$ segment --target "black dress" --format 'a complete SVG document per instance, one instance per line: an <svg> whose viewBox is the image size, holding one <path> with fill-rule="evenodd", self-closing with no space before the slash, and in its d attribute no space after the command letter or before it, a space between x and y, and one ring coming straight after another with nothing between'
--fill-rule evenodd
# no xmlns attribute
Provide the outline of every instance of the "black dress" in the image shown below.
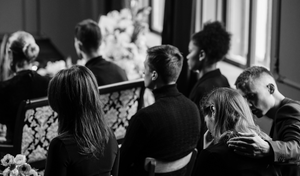
<svg viewBox="0 0 300 176"><path fill-rule="evenodd" d="M7 124L7 139L9 142L12 138L16 117L19 105L23 100L39 98L47 96L47 90L50 78L41 76L37 72L30 70L24 70L16 73L14 77L6 81L0 82L0 124Z"/></svg>
<svg viewBox="0 0 300 176"><path fill-rule="evenodd" d="M105 147L103 154L97 158L93 156L80 154L79 149L76 143L74 138L66 137L57 137L52 140L49 147L46 166L44 176L111 176L113 167L115 163L118 150L118 144L115 138L113 133L111 131L109 140Z"/></svg>

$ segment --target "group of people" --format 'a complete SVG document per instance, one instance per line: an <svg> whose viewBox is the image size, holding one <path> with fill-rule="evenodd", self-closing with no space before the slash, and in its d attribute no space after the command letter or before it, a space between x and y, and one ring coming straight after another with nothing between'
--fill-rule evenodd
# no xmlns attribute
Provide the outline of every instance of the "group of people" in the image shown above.
<svg viewBox="0 0 300 176"><path fill-rule="evenodd" d="M58 72L51 80L41 77L35 72L30 70L30 63L36 58L39 49L31 35L30 40L19 37L11 37L12 43L8 46L13 70L16 74L12 79L0 83L0 97L12 101L17 93L26 90L27 94L14 101L19 103L23 99L34 98L40 96L48 96L49 103L53 110L57 112L59 121L58 136L51 141L48 152L45 176L54 175L116 175L147 175L144 165L145 157L151 157L163 162L169 162L172 166L184 159L197 147L198 152L192 175L285 175L300 175L300 103L286 97L280 93L275 80L269 70L260 66L253 66L244 70L237 78L235 84L236 88L231 88L227 79L217 67L217 63L224 58L230 47L231 36L225 29L220 22L210 22L204 25L203 29L192 36L189 46L188 63L190 70L198 72L199 77L189 96L185 96L178 91L176 83L183 65L184 58L176 46L168 45L155 46L148 49L144 64L144 86L152 91L155 98L154 104L143 108L131 117L125 137L120 149L113 132L105 123L98 90L98 86L127 80L126 73L119 67L101 57L99 50L101 43L101 31L97 23L91 20L84 20L76 25L74 45L79 57L87 62L84 66L76 65ZM273 119L272 129L269 135L262 131L255 123L254 116L259 117L266 116ZM14 114L6 114L2 117L2 107L13 108L12 104L7 103L0 103L0 123L13 125ZM165 175L184 175L188 167L184 166L170 173L159 173ZM43 82L43 87L35 81ZM43 90L43 94L36 93ZM17 88L12 88L18 83ZM38 89L33 86L38 84Z"/></svg>

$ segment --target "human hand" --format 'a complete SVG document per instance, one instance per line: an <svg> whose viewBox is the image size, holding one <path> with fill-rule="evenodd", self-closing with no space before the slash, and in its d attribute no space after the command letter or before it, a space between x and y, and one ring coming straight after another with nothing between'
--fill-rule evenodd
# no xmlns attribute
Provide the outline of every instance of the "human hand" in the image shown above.
<svg viewBox="0 0 300 176"><path fill-rule="evenodd" d="M257 134L247 133L239 133L239 136L237 137L231 138L227 143L229 148L231 148L238 154L254 158L261 158L270 155L270 147L269 143L264 140L259 136Z"/></svg>

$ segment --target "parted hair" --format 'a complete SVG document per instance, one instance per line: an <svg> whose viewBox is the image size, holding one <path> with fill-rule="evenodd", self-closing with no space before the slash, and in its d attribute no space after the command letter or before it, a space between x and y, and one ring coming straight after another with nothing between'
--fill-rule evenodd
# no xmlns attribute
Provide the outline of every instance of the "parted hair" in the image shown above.
<svg viewBox="0 0 300 176"><path fill-rule="evenodd" d="M63 136L74 137L83 155L84 154L91 154L98 157L103 152L104 148L104 144L108 141L109 135L109 128L106 123L104 117L99 93L98 92L98 84L92 72L87 67L76 65L70 68L59 71L50 81L48 89L48 98L51 108L58 113L59 126L58 131L59 135Z"/></svg>
<svg viewBox="0 0 300 176"><path fill-rule="evenodd" d="M149 66L151 70L155 70L164 82L165 83L169 83L173 81L177 81L178 78L182 68L183 61L183 57L178 48L171 45L159 45L161 46L156 46L152 47L147 50L147 55Z"/></svg>
<svg viewBox="0 0 300 176"><path fill-rule="evenodd" d="M215 135L215 139L217 142L222 134L228 131L257 134L265 139L270 139L268 135L261 131L259 127L255 124L253 118L252 113L246 101L242 96L237 90L230 88L217 88L208 94L204 101L202 103L201 107L205 114L209 114L210 117L212 113L211 108L212 107L215 114L215 124L214 129Z"/></svg>
<svg viewBox="0 0 300 176"><path fill-rule="evenodd" d="M210 65L222 60L227 53L229 51L230 47L231 34L228 32L226 30L223 26L219 21L214 21L216 22L209 22L205 23L203 29L192 36L192 40L195 45L201 50L203 50L208 58L207 63L208 64Z"/></svg>
<svg viewBox="0 0 300 176"><path fill-rule="evenodd" d="M243 71L237 78L235 84L237 89L241 89L244 90L249 84L251 82L255 79L260 77L262 74L266 74L273 78L274 79L271 72L267 69L265 67L259 66L251 66Z"/></svg>
<svg viewBox="0 0 300 176"><path fill-rule="evenodd" d="M10 36L8 42L9 49L8 52L11 52L12 57L11 68L14 72L15 67L17 66L21 68L24 67L24 62L32 63L37 57L40 51L39 47L36 43L34 38L30 33L23 31L17 31Z"/></svg>
<svg viewBox="0 0 300 176"><path fill-rule="evenodd" d="M75 38L79 40L82 44L84 48L87 52L91 52L92 50L96 50L100 47L102 40L102 36L100 28L96 22L90 19L85 19L77 24L75 27Z"/></svg>

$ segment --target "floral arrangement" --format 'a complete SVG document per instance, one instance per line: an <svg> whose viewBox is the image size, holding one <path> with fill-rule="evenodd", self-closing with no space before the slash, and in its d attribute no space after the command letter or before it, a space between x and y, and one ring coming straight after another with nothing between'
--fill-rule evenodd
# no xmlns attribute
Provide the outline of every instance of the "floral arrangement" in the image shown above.
<svg viewBox="0 0 300 176"><path fill-rule="evenodd" d="M19 154L15 157L9 154L6 154L1 160L1 164L6 167L7 167L3 172L3 176L38 176L38 174L36 170L32 169L30 165L26 163L26 157L23 155Z"/></svg>
<svg viewBox="0 0 300 176"><path fill-rule="evenodd" d="M150 6L139 9L137 7L136 1L132 1L130 9L126 8L121 10L120 12L116 11L109 12L106 16L102 15L100 18L99 23L103 37L103 41L101 50L103 57L112 61L118 65L126 71L129 80L140 78L143 76L143 63L145 59L146 55L147 48L146 41L146 35L149 29L147 21L147 18L151 10Z"/></svg>

